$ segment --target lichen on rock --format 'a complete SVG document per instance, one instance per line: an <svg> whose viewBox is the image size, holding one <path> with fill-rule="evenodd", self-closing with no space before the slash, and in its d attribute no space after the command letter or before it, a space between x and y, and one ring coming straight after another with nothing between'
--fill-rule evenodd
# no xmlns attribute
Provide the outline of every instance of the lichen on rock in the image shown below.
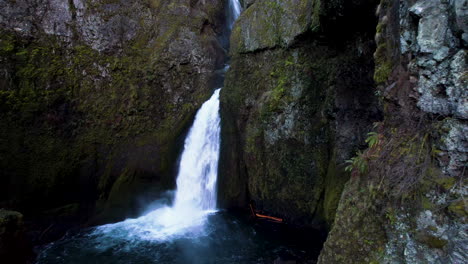
<svg viewBox="0 0 468 264"><path fill-rule="evenodd" d="M467 99L466 90L466 53L463 35L466 30L466 15L463 10L465 1L392 1L382 0L377 10L379 21L376 31L377 50L375 54L377 90L383 97L385 119L377 128L377 133L383 136L383 142L377 153L375 149L370 148L361 156L368 161L369 170L348 181L344 192L374 197L366 202L368 208L362 214L371 216L366 225L377 228L382 236L371 246L335 251L347 244L347 240L364 241L368 238L357 225L362 222L362 218L351 214L356 210L348 197L342 195L334 227L330 233L320 257L319 263L333 263L333 260L344 259L349 263L463 263L466 259L466 205L465 201L466 189L466 120L465 111Z"/></svg>
<svg viewBox="0 0 468 264"><path fill-rule="evenodd" d="M327 2L323 1L256 1L245 10L234 27L231 42L232 65L227 75L225 86L221 93L222 133L223 141L236 145L235 153L227 144L222 147L219 181L221 201L226 205L246 205L247 198L255 200L258 206L269 212L283 217L294 224L319 227L331 226L342 189L349 175L343 171L343 164L365 140L354 132L360 129L367 130L380 118L377 99L371 91L373 86L371 64L373 27L365 27L358 29L363 35L359 38L354 34L344 33L358 16L373 16L372 6L362 1L348 5L340 1ZM339 30L333 35L328 27ZM343 18L342 11L350 16Z"/></svg>

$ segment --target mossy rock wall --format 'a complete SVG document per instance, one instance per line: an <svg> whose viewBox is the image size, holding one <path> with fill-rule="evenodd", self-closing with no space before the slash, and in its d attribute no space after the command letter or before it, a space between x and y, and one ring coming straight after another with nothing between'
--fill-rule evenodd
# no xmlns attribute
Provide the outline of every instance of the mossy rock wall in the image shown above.
<svg viewBox="0 0 468 264"><path fill-rule="evenodd" d="M377 46L374 56L376 66L374 78L378 85L375 90L384 106L384 119L374 130L374 137L378 139L374 145L354 158L366 164L366 170L353 169L353 176L347 184L341 198L333 227L321 253L318 263L453 263L466 262L467 256L466 250L467 206L465 201L466 191L466 163L468 159L466 115L462 101L467 99L466 89L457 87L466 87L466 49L466 42L462 38L468 28L466 21L466 6L460 1L404 1L382 0L376 11L379 18L375 38Z"/></svg>
<svg viewBox="0 0 468 264"><path fill-rule="evenodd" d="M1 175L0 206L21 210L27 217L55 207L76 203L81 206L77 214L94 215L97 222L115 220L138 213L146 199L155 199L161 191L175 187L176 162L186 132L196 111L220 83L215 71L223 66L225 54L217 38L224 27L224 1L167 1L69 1L61 5L52 0L39 6L23 1L10 1L2 8L0 43L0 165Z"/></svg>
<svg viewBox="0 0 468 264"><path fill-rule="evenodd" d="M255 200L257 207L271 214L283 217L292 223L307 226L331 226L342 188L349 175L343 171L343 164L364 141L360 131L370 130L372 122L379 119L379 111L375 96L371 92L373 85L372 75L373 27L353 27L346 23L354 23L354 16L364 15L373 17L373 6L363 2L344 5L347 15L335 13L342 9L325 8L328 4L314 8L320 1L256 1L245 10L234 27L231 39L231 66L221 95L222 129L222 147L219 186L220 202L226 206L246 206L249 200ZM327 27L319 27L322 22L339 31L329 32ZM349 14L359 7L363 8L358 13Z"/></svg>

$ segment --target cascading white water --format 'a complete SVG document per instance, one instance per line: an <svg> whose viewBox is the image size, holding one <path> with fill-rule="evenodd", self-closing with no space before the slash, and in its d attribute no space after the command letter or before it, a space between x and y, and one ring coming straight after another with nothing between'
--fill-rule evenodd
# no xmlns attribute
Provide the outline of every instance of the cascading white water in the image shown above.
<svg viewBox="0 0 468 264"><path fill-rule="evenodd" d="M228 20L230 29L232 29L234 23L237 19L239 16L241 12L241 5L239 1L240 0L229 0L229 9Z"/></svg>
<svg viewBox="0 0 468 264"><path fill-rule="evenodd" d="M172 206L162 206L141 217L82 231L77 234L70 234L59 240L48 245L38 256L38 264L69 263L110 263L115 264L138 263L258 263L271 262L284 251L288 255L307 256L303 254L311 246L308 239L304 248L289 248L290 240L281 235L280 240L272 241L272 230L262 235L235 217L220 213L207 217L216 210L216 190L217 172L220 141L219 88L197 113L193 124L187 136L180 162L177 180L177 188ZM231 27L240 13L240 5L238 0L229 0L229 11L232 16L228 22ZM285 239L288 244L282 244Z"/></svg>
<svg viewBox="0 0 468 264"><path fill-rule="evenodd" d="M175 210L182 210L186 209L191 210L212 210L216 209L216 185L220 143L220 127L219 104L219 98L220 88L214 92L212 97L201 107L197 114L193 125L185 141L185 144L179 167L179 172L177 180L177 190L174 205Z"/></svg>
<svg viewBox="0 0 468 264"><path fill-rule="evenodd" d="M197 113L193 125L188 134L185 143L179 166L179 172L177 178L177 188L174 201L172 206L164 206L136 219L128 219L122 222L101 226L95 229L95 235L104 235L112 238L158 240L166 240L178 236L197 236L204 231L204 225L208 214L216 211L216 187L220 142L219 88L206 103L205 102ZM241 11L241 6L239 0L229 0L229 25L231 29Z"/></svg>
<svg viewBox="0 0 468 264"><path fill-rule="evenodd" d="M219 97L220 89L217 89L209 100L205 102L197 113L193 124L186 139L179 166L179 171L177 179L177 188L173 205L171 207L165 206L136 219L129 219L115 224L105 225L97 228L96 232L105 234L115 237L127 238L136 237L140 239L155 240L163 240L182 235L199 235L203 228L207 215L216 210L216 185L220 144L220 130Z"/></svg>

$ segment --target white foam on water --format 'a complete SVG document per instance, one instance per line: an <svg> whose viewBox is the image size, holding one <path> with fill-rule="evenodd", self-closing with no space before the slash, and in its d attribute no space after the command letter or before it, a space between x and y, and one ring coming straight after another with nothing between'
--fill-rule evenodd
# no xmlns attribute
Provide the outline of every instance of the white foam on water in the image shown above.
<svg viewBox="0 0 468 264"><path fill-rule="evenodd" d="M219 97L220 89L217 89L209 100L205 102L197 113L193 124L186 138L179 166L179 172L177 178L177 188L172 206L164 206L136 219L128 219L122 222L101 226L96 229L95 233L103 234L114 238L131 239L156 240L162 241L178 237L197 237L205 234L204 225L209 214L216 212L216 185L220 145L220 128Z"/></svg>
<svg viewBox="0 0 468 264"><path fill-rule="evenodd" d="M179 172L177 178L177 188L172 206L164 206L135 219L128 219L122 222L100 226L96 228L93 234L103 241L111 239L121 239L134 241L147 240L165 241L182 237L193 238L202 236L206 234L205 225L208 215L216 211L216 186L220 145L220 128L219 97L220 89L217 89L209 100L205 102L197 113L193 124L186 138L179 166ZM241 6L239 0L229 0L229 22L230 29L241 13ZM108 247L107 243L101 243L103 247Z"/></svg>

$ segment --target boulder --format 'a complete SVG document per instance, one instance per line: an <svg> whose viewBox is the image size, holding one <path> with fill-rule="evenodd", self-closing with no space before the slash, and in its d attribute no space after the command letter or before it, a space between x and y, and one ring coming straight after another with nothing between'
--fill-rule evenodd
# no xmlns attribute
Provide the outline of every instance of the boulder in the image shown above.
<svg viewBox="0 0 468 264"><path fill-rule="evenodd" d="M32 256L32 248L27 241L25 234L23 219L23 215L21 213L13 211L9 211L4 209L0 209L0 260L4 263L27 263Z"/></svg>

